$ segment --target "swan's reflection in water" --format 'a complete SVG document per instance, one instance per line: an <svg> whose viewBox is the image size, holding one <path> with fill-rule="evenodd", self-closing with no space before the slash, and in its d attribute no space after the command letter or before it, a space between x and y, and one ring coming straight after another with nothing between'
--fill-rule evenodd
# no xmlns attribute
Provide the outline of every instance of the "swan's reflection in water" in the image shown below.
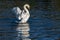
<svg viewBox="0 0 60 40"><path fill-rule="evenodd" d="M30 31L29 24L27 23L23 23L25 24L18 24L17 28L16 29L17 33L18 37L17 35L17 40L32 40L30 39L29 39L29 35L30 37L29 32Z"/></svg>

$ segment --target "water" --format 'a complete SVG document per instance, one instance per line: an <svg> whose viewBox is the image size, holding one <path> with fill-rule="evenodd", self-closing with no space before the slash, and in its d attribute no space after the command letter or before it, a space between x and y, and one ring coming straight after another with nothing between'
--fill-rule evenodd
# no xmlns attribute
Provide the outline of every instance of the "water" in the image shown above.
<svg viewBox="0 0 60 40"><path fill-rule="evenodd" d="M1 15L4 17L0 18L0 40L59 40L60 38L60 20L57 20L54 18L47 17L45 16L46 17L42 16L46 14L45 13L47 14L52 12L43 11L34 11L34 10L30 12L31 16L27 23L22 24L14 22L17 20L11 15L15 15L13 14L8 14L9 12L5 13L7 12L3 12ZM53 14L51 15L54 15L54 11L53 13L52 11ZM12 12L10 12L10 13L11 13ZM55 11L55 13L56 13L56 12ZM59 13L58 12L58 14L59 14Z"/></svg>

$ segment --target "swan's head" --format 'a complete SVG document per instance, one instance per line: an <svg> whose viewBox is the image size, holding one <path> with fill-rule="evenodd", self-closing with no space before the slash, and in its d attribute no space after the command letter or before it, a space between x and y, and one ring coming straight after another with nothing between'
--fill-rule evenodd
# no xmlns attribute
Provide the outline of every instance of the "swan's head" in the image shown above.
<svg viewBox="0 0 60 40"><path fill-rule="evenodd" d="M26 8L30 9L30 5L29 4L25 4L24 7L25 8Z"/></svg>

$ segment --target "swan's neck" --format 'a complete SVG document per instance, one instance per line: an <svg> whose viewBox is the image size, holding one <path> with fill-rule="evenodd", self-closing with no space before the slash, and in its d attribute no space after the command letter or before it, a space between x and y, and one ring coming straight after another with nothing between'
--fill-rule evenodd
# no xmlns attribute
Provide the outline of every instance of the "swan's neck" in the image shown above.
<svg viewBox="0 0 60 40"><path fill-rule="evenodd" d="M28 9L25 7L29 7L28 6L24 6L24 11L27 13L29 13Z"/></svg>

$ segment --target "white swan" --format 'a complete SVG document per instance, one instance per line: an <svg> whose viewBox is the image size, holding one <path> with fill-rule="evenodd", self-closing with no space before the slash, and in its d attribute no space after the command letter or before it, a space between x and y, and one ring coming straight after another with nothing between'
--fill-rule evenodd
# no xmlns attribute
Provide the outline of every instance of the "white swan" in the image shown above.
<svg viewBox="0 0 60 40"><path fill-rule="evenodd" d="M13 10L16 14L16 18L19 20L21 20L20 23L26 23L28 20L30 16L28 9L31 7L27 4L26 4L23 6L24 10L22 10L18 7L14 7Z"/></svg>

